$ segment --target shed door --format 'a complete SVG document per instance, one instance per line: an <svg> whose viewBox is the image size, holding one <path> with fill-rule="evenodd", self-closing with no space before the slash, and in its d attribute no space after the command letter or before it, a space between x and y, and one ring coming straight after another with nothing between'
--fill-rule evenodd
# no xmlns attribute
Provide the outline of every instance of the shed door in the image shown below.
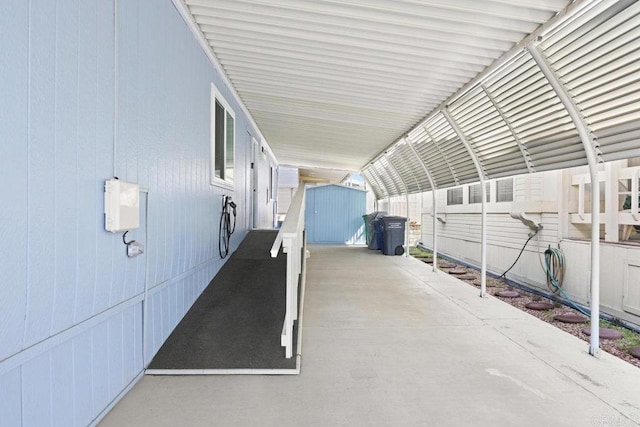
<svg viewBox="0 0 640 427"><path fill-rule="evenodd" d="M337 187L328 187L307 190L305 213L305 224L307 232L307 242L312 243L321 243L344 244L364 243L362 216L365 209L365 194Z"/></svg>

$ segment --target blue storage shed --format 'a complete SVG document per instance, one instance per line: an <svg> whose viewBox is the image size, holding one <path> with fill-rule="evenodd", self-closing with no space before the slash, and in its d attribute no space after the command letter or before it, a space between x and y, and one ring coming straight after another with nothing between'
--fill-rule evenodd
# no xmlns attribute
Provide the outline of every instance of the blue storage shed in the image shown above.
<svg viewBox="0 0 640 427"><path fill-rule="evenodd" d="M305 222L307 233L307 242L312 243L355 244L365 244L365 231L362 217L365 213L366 207L366 191L357 188L333 185L313 187L307 188L305 212Z"/></svg>

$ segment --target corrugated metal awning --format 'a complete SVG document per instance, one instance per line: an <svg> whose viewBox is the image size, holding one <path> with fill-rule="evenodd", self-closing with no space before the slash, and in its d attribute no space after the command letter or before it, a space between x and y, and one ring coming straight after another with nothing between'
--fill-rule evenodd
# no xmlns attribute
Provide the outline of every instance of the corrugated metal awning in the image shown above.
<svg viewBox="0 0 640 427"><path fill-rule="evenodd" d="M567 0L521 1L459 0L455 1L437 0L422 1L404 0L184 0L188 10L281 163L290 165L356 170L412 127L448 97L568 4Z"/></svg>
<svg viewBox="0 0 640 427"><path fill-rule="evenodd" d="M424 191L430 188L425 166L438 189L479 180L470 151L476 156L486 179L587 164L584 149L570 116L527 49L534 43L565 85L587 123L602 161L640 155L638 144L640 111L640 5L631 0L547 0L543 1L439 0L184 0L184 4L281 163L303 167L361 170L379 197ZM444 107L471 147L469 152L443 114Z"/></svg>
<svg viewBox="0 0 640 427"><path fill-rule="evenodd" d="M640 156L640 10L640 4L635 1L582 2L581 7L564 22L539 34L539 40L532 41L565 86L586 123L599 161L606 161ZM567 111L527 49L525 44L494 70L490 70L440 106L447 109L469 142L487 179L523 173L559 169L587 164L587 156L577 131ZM391 150L394 145L411 143L427 165L439 188L478 180L472 160L437 108L422 122L385 151ZM385 157L381 157L369 163L374 165ZM390 192L390 196L404 194L400 192Z"/></svg>

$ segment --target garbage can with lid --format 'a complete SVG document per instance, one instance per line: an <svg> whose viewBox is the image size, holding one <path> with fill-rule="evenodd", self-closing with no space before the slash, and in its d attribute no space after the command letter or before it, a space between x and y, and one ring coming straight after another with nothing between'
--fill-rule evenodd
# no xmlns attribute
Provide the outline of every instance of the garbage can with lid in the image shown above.
<svg viewBox="0 0 640 427"><path fill-rule="evenodd" d="M374 249L378 250L381 249L380 241L381 235L378 231L375 226L375 220L387 214L385 213L387 212L377 211L363 216L364 222L365 222L366 238L367 245L369 249Z"/></svg>
<svg viewBox="0 0 640 427"><path fill-rule="evenodd" d="M370 249L383 250L383 226L381 218L376 218L373 222L373 227L374 233L372 237L372 245Z"/></svg>
<svg viewBox="0 0 640 427"><path fill-rule="evenodd" d="M366 245L368 246L370 241L370 236L369 225L370 219L369 219L372 214L364 214L366 215L362 215L363 221L364 221Z"/></svg>
<svg viewBox="0 0 640 427"><path fill-rule="evenodd" d="M383 255L401 255L404 253L405 233L406 217L391 216L381 217L383 241L382 246Z"/></svg>

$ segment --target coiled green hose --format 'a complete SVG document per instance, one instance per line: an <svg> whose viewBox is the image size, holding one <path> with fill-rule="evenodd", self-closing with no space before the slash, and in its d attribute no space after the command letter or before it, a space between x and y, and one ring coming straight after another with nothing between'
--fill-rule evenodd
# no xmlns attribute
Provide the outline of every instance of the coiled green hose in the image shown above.
<svg viewBox="0 0 640 427"><path fill-rule="evenodd" d="M551 292L555 294L560 293L570 306L579 311L584 315L589 316L589 313L580 307L566 294L562 288L562 284L564 276L564 266L565 264L563 252L558 248L551 248L550 245L544 253L545 265L544 265L547 281L547 285Z"/></svg>

